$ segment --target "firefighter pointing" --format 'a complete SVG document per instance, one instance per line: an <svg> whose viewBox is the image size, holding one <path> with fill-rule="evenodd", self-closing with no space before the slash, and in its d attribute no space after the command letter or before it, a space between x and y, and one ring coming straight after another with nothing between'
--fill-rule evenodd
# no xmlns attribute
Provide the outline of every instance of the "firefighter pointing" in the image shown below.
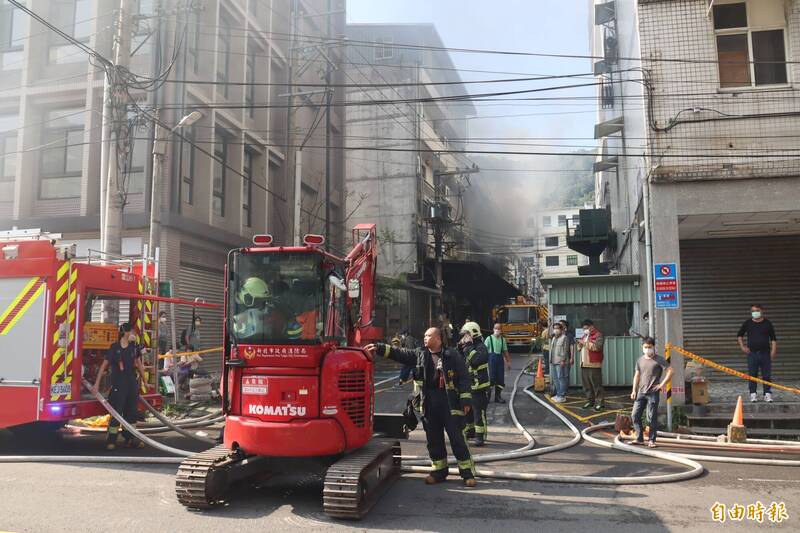
<svg viewBox="0 0 800 533"><path fill-rule="evenodd" d="M135 424L138 416L138 388L137 373L144 381L145 372L141 357L142 350L137 343L137 339L129 323L125 323L120 326L119 333L119 340L110 347L99 370L92 391L97 394L99 387L99 383L106 370L110 367L111 373L111 390L109 396L109 401L113 408L129 423ZM111 450L115 449L120 426L120 422L111 416L108 426L106 449ZM135 440L133 436L123 429L122 433L126 447L133 447L144 448L144 443Z"/></svg>
<svg viewBox="0 0 800 533"><path fill-rule="evenodd" d="M419 401L428 449L432 464L432 472L425 478L426 485L443 482L448 474L448 465L444 434L447 433L453 453L457 459L459 472L467 487L476 486L474 464L463 431L465 415L469 415L471 406L471 378L459 353L443 348L442 335L438 328L430 328L424 333L424 348L413 350L382 344L367 345L366 350L372 355L378 354L402 364L414 367L414 379L419 391Z"/></svg>
<svg viewBox="0 0 800 533"><path fill-rule="evenodd" d="M475 446L484 446L488 427L486 413L489 400L490 384L488 369L489 352L484 343L480 327L476 322L466 322L460 330L462 337L459 343L459 348L466 364L471 378L472 409L471 416L467 415L467 437L475 439Z"/></svg>

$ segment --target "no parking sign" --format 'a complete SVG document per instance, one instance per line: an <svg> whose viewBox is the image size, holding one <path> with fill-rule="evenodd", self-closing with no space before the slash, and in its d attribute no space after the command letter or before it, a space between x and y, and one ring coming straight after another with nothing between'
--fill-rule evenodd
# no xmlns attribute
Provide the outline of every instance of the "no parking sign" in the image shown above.
<svg viewBox="0 0 800 533"><path fill-rule="evenodd" d="M679 308L679 295L678 284L677 267L676 263L663 263L654 265L655 300L656 308L661 309L675 309Z"/></svg>

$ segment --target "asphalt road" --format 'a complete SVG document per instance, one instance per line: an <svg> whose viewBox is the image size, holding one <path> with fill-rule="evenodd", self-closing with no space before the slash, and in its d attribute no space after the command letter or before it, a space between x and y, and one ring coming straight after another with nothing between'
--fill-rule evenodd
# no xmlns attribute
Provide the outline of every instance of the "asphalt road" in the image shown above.
<svg viewBox="0 0 800 533"><path fill-rule="evenodd" d="M420 475L404 475L361 522L338 522L322 514L320 477L301 473L273 478L260 485L240 488L231 495L228 506L201 513L186 510L174 500L174 466L132 466L43 464L0 464L0 531L31 532L83 531L92 532L158 531L183 532L275 532L299 530L486 531L709 531L719 526L735 531L758 531L761 527L796 531L800 522L800 470L783 467L741 466L708 462L703 477L677 484L609 486L489 480L480 480L477 489L465 489L458 479L436 486L425 486ZM675 465L582 443L565 451L515 462L507 461L486 465L493 470L623 476L678 471ZM559 420L524 394L516 399L517 415L542 446L562 441L572 436ZM25 450L46 453L102 454L102 436L68 437L57 443L39 439L32 442L13 439L0 443L0 455ZM772 501L785 504L788 519L773 525L765 513L762 524L745 518L739 523L728 518L723 525L713 522L710 510L715 503L749 505L759 501L768 509ZM490 405L490 451L518 448L525 442L510 422L507 405ZM394 412L403 406L408 391L391 389L392 381L380 386L377 397L378 411ZM403 455L424 454L424 435L418 429L403 445ZM162 439L176 447L191 447L187 439L172 435ZM393 377L392 370L381 370L383 379ZM521 369L524 357L517 356L514 367ZM150 450L119 453L153 455ZM519 372L515 369L508 373L509 382ZM529 385L531 377L524 377L522 382Z"/></svg>

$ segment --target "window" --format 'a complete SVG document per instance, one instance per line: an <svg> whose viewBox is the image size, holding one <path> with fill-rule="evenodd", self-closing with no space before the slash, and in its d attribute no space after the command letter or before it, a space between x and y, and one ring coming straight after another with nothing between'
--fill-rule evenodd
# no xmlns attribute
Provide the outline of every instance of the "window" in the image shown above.
<svg viewBox="0 0 800 533"><path fill-rule="evenodd" d="M393 42L393 39L388 37L378 37L375 42L375 60L391 59L393 56L393 50L392 46Z"/></svg>
<svg viewBox="0 0 800 533"><path fill-rule="evenodd" d="M5 0L0 3L0 49L2 70L10 70L21 69L23 60L24 30L24 13L11 5Z"/></svg>
<svg viewBox="0 0 800 533"><path fill-rule="evenodd" d="M252 224L252 187L253 171L252 173L254 155L252 151L245 148L243 166L242 191L242 222L244 226L250 227Z"/></svg>
<svg viewBox="0 0 800 533"><path fill-rule="evenodd" d="M129 158L127 166L127 193L141 194L145 192L145 172L147 167L148 157L150 155L148 139L150 138L150 128L146 126L142 126L132 129L131 134L133 147L129 154ZM131 112L128 119L134 119L135 113Z"/></svg>
<svg viewBox="0 0 800 533"><path fill-rule="evenodd" d="M181 197L183 202L192 205L193 201L194 184L195 162L196 152L194 144L195 136L195 127L184 128L182 133L185 138L181 143L182 148L181 155Z"/></svg>
<svg viewBox="0 0 800 533"><path fill-rule="evenodd" d="M0 201L13 201L14 195L14 184L16 175L17 149L17 139L18 115L0 115Z"/></svg>
<svg viewBox="0 0 800 533"><path fill-rule="evenodd" d="M51 18L58 28L75 39L85 43L89 42L92 18L92 0L50 0ZM58 64L84 62L88 60L85 52L54 32L49 32L50 39L49 54L49 62Z"/></svg>
<svg viewBox="0 0 800 533"><path fill-rule="evenodd" d="M578 264L578 256L576 255L567 255L566 260L567 266L577 266Z"/></svg>
<svg viewBox="0 0 800 533"><path fill-rule="evenodd" d="M551 227L552 225L552 217L550 216L543 216L543 226L546 227Z"/></svg>
<svg viewBox="0 0 800 533"><path fill-rule="evenodd" d="M230 62L231 46L231 33L230 24L223 19L220 24L219 43L219 55L217 67L217 82L223 83L223 93L226 98L228 97L229 66Z"/></svg>
<svg viewBox="0 0 800 533"><path fill-rule="evenodd" d="M186 27L187 35L187 52L191 59L192 71L197 74L199 66L200 34L200 7L194 7L189 13Z"/></svg>
<svg viewBox="0 0 800 533"><path fill-rule="evenodd" d="M558 215L558 226L566 226L567 215Z"/></svg>
<svg viewBox="0 0 800 533"><path fill-rule="evenodd" d="M255 99L256 86L254 85L255 81L256 67L256 50L255 45L252 41L248 43L248 52L246 60L246 72L245 103L249 117L253 117L255 110L253 106Z"/></svg>
<svg viewBox="0 0 800 533"><path fill-rule="evenodd" d="M546 256L545 259L545 265L548 266L559 266L559 256Z"/></svg>
<svg viewBox="0 0 800 533"><path fill-rule="evenodd" d="M782 0L761 0L757 8L751 5L749 10L747 2L728 4L714 5L713 9L718 58L718 68L721 88L788 84L784 29L786 25Z"/></svg>
<svg viewBox="0 0 800 533"><path fill-rule="evenodd" d="M80 197L80 187L83 159L83 147L85 112L83 108L71 109L51 110L45 114L45 125L42 135L42 146L40 165L41 179L39 195L41 199L74 198Z"/></svg>
<svg viewBox="0 0 800 533"><path fill-rule="evenodd" d="M215 155L212 192L213 193L212 202L212 209L214 214L223 217L225 216L225 193L227 162L227 148L228 140L225 134L219 130L215 132L214 141L214 157Z"/></svg>
<svg viewBox="0 0 800 533"><path fill-rule="evenodd" d="M151 53L151 45L154 39L153 32L153 27L149 22L153 20L154 12L154 0L139 0L134 3L132 12L136 14L134 21L134 33L131 44L131 55L139 56Z"/></svg>
<svg viewBox="0 0 800 533"><path fill-rule="evenodd" d="M550 247L557 247L559 242L559 240L558 236L555 236L551 237L545 237L545 246Z"/></svg>

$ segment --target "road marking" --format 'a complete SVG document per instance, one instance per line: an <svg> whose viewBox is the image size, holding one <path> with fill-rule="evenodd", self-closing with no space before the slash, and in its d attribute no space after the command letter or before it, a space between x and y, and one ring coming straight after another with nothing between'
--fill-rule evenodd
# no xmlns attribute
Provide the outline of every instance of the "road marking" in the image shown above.
<svg viewBox="0 0 800 533"><path fill-rule="evenodd" d="M746 479L742 478L737 478L737 480L742 481L746 481L767 482L771 482L794 483L800 483L800 480L795 480L772 479L750 478Z"/></svg>
<svg viewBox="0 0 800 533"><path fill-rule="evenodd" d="M376 383L373 385L376 387L394 380L399 379L395 377L391 377L391 378L386 379Z"/></svg>

